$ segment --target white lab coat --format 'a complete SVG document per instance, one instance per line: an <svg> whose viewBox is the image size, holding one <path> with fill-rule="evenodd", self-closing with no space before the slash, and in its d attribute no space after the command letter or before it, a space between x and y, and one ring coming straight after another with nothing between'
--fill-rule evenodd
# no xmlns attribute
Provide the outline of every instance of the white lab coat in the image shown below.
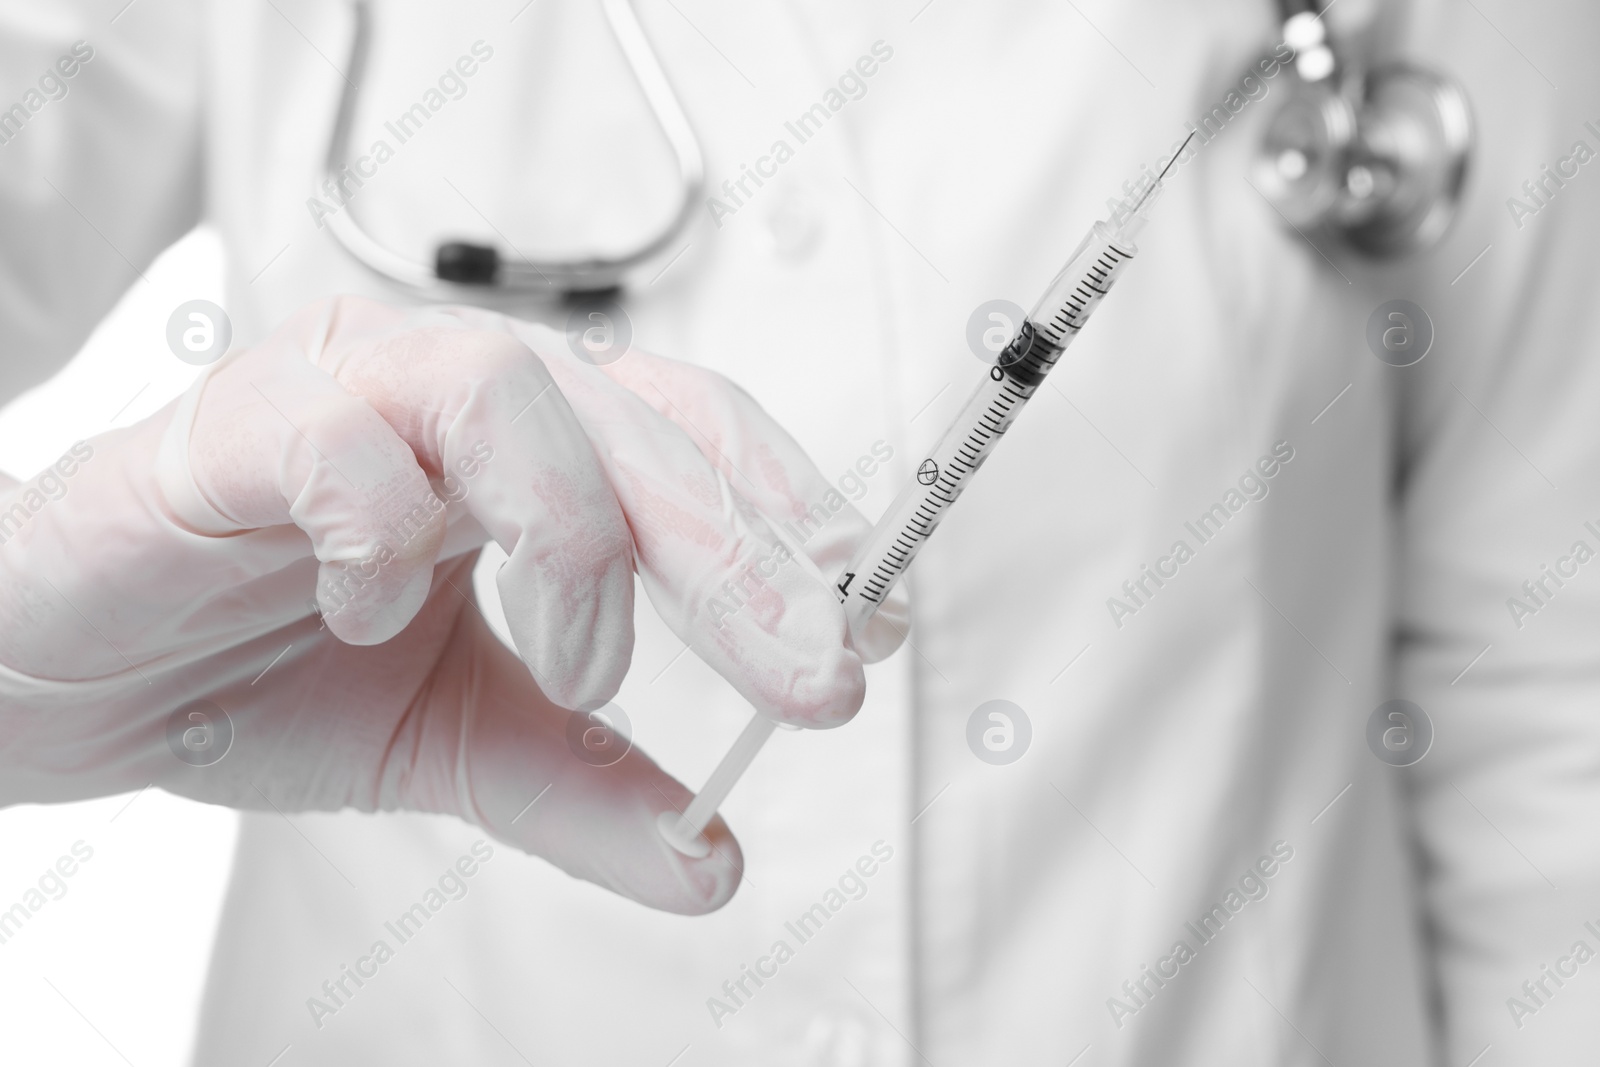
<svg viewBox="0 0 1600 1067"><path fill-rule="evenodd" d="M197 1064L352 1064L1426 1064L1575 1062L1600 1039L1600 981L1584 967L1522 1018L1506 1002L1600 923L1600 725L1595 718L1600 577L1580 571L1518 629L1505 602L1598 520L1594 287L1600 180L1581 172L1540 215L1516 227L1502 201L1581 138L1600 79L1581 47L1597 30L1593 9L1551 2L1507 30L1527 59L1465 3L1382 13L1348 0L1329 18L1368 27L1371 48L1450 70L1472 93L1481 135L1462 220L1434 253L1380 268L1296 236L1243 178L1262 121L1281 96L1281 78L1175 177L1131 271L914 567L911 646L869 672L868 705L846 730L777 737L723 809L744 845L749 876L730 906L704 919L654 914L498 845L460 899L402 946L385 929L483 835L454 821L389 814L247 815L205 1001ZM1264 1L753 6L641 0L642 17L705 145L712 194L785 138L795 154L716 225L708 208L674 265L628 290L636 344L731 374L841 476L880 440L895 451L861 506L877 515L983 370L963 342L969 313L986 299L1032 300L1118 186L1224 98L1275 28ZM404 299L344 257L308 210L346 62L350 15L327 0L141 1L110 24L103 4L54 4L5 18L6 69L33 70L82 37L98 50L69 97L0 151L0 319L9 392L50 374L151 257L202 217L225 235L236 336L249 343L302 303L338 290ZM354 140L360 152L480 39L494 54L352 203L373 234L420 258L441 235L503 236L525 253L623 246L672 210L671 163L592 4L508 1L467 5L382 4ZM749 713L641 601L635 666L621 695L641 745L693 787L701 782ZM1371 710L1397 694L1421 704L1438 731L1430 756L1409 770L1380 764L1363 739ZM1389 368L1363 342L1368 314L1398 296L1429 310L1438 339L1421 365ZM1000 697L1030 716L1031 749L1008 767L980 763L965 742L969 714ZM785 128L879 40L894 52L817 136L800 145ZM1294 457L1204 545L1187 528L1276 448ZM396 956L318 1020L307 1003L382 938ZM803 941L790 927L877 846L866 887ZM1195 552L1163 585L1123 591L1183 539ZM1259 863L1264 899L1227 895ZM1208 940L1194 930L1216 903L1229 917ZM519 313L562 323L566 312L528 303Z"/></svg>

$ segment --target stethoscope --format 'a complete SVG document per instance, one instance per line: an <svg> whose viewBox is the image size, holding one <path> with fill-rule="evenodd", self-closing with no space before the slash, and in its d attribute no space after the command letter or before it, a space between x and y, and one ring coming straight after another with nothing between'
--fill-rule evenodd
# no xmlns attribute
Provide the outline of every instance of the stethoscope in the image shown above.
<svg viewBox="0 0 1600 1067"><path fill-rule="evenodd" d="M1290 225L1304 233L1322 233L1368 256L1387 257L1423 250L1440 240L1457 211L1473 139L1470 111L1463 91L1446 77L1398 63L1369 71L1342 55L1329 38L1316 0L1279 0L1285 40L1296 52L1288 98L1270 120L1252 165L1252 179ZM704 185L703 154L698 140L633 9L632 0L601 0L609 27L675 157L681 196L675 216L656 233L622 254L581 259L528 259L488 244L454 240L439 244L430 263L418 262L382 244L363 228L351 208L326 217L325 225L354 259L393 283L433 298L471 302L491 289L516 294L563 296L620 289L631 273L675 245L693 221ZM371 39L371 0L349 0L355 13L348 68L324 162L324 179L336 182L350 157L349 141Z"/></svg>
<svg viewBox="0 0 1600 1067"><path fill-rule="evenodd" d="M1464 90L1442 75L1401 63L1366 70L1339 52L1329 36L1315 0L1280 0L1284 40L1295 52L1289 97L1270 119L1252 164L1252 180L1291 225L1306 234L1322 234L1368 257L1387 258L1425 250L1441 239L1458 210L1474 137L1470 110Z"/></svg>

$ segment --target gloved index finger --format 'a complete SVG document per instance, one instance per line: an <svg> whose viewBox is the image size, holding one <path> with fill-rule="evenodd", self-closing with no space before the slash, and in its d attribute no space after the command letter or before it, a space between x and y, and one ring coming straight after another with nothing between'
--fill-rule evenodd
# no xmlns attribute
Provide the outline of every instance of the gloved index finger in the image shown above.
<svg viewBox="0 0 1600 1067"><path fill-rule="evenodd" d="M632 651L633 557L628 527L592 444L542 360L506 330L478 328L445 310L415 313L376 332L358 334L330 346L322 361L344 387L367 399L416 451L425 468L437 475L445 498L462 504L509 556L497 576L508 625L519 652L550 700L569 708L596 708L616 693L628 668ZM361 302L348 301L353 316L362 314Z"/></svg>
<svg viewBox="0 0 1600 1067"><path fill-rule="evenodd" d="M330 629L347 643L374 644L390 639L410 621L425 599L444 531L443 510L409 448L375 411L299 355L291 335L278 335L198 382L177 405L164 437L156 472L168 505L193 533L220 537L294 523L309 537L318 562L317 604ZM242 552L236 580L248 580L264 562Z"/></svg>
<svg viewBox="0 0 1600 1067"><path fill-rule="evenodd" d="M826 581L808 559L796 558L765 516L705 456L681 428L595 367L573 359L551 358L548 365L598 449L632 532L638 569L653 604L679 637L768 717L809 726L833 726L848 720L858 709L865 693L860 657L849 644L844 615ZM539 347L561 343L544 328L509 321L507 325Z"/></svg>
<svg viewBox="0 0 1600 1067"><path fill-rule="evenodd" d="M827 582L834 582L873 526L834 483L825 477L801 445L746 392L713 371L633 350L625 359L606 365L606 373L688 434L712 466L771 520L776 531L814 563ZM899 647L910 626L908 599L903 582L889 595L854 644L865 662L881 661ZM892 447L875 441L850 476L874 474L894 456Z"/></svg>

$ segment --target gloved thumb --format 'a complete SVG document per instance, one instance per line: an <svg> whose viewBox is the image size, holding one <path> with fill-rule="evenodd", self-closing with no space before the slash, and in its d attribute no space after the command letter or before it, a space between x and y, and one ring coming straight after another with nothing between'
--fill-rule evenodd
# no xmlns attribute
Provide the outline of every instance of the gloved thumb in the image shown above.
<svg viewBox="0 0 1600 1067"><path fill-rule="evenodd" d="M686 808L693 794L623 736L597 737L607 720L564 709L544 698L521 661L497 639L477 611L464 609L438 664L422 715L412 717L418 759L403 806L457 815L482 826L501 841L543 857L575 877L588 880L652 908L683 914L699 914L719 909L736 891L744 864L739 845L720 817L705 829L713 851L700 859L683 856L662 839L656 827L660 813Z"/></svg>

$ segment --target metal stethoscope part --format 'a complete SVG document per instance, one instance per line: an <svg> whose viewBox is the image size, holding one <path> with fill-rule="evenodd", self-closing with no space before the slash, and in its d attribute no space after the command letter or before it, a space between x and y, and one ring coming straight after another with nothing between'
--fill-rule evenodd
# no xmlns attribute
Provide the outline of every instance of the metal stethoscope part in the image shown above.
<svg viewBox="0 0 1600 1067"><path fill-rule="evenodd" d="M1291 224L1302 231L1327 233L1362 254L1381 259L1427 249L1441 238L1457 212L1474 140L1471 112L1464 91L1452 81L1431 72L1398 63L1364 71L1341 62L1327 39L1320 16L1304 9L1287 17L1283 37L1295 51L1295 82L1286 101L1270 121L1253 163L1252 180Z"/></svg>
<svg viewBox="0 0 1600 1067"><path fill-rule="evenodd" d="M677 160L682 196L674 217L659 231L629 251L612 256L570 260L537 260L508 254L492 245L450 240L437 247L433 264L418 262L382 244L363 228L350 208L327 217L325 223L337 241L359 262L395 283L439 299L470 299L470 290L496 289L518 293L558 295L610 290L619 287L627 274L667 250L689 226L704 188L704 165L700 144L633 9L632 0L600 0L608 22L653 115ZM346 79L324 162L324 176L336 183L349 158L349 142L370 44L372 20L370 0L351 0L355 20Z"/></svg>

